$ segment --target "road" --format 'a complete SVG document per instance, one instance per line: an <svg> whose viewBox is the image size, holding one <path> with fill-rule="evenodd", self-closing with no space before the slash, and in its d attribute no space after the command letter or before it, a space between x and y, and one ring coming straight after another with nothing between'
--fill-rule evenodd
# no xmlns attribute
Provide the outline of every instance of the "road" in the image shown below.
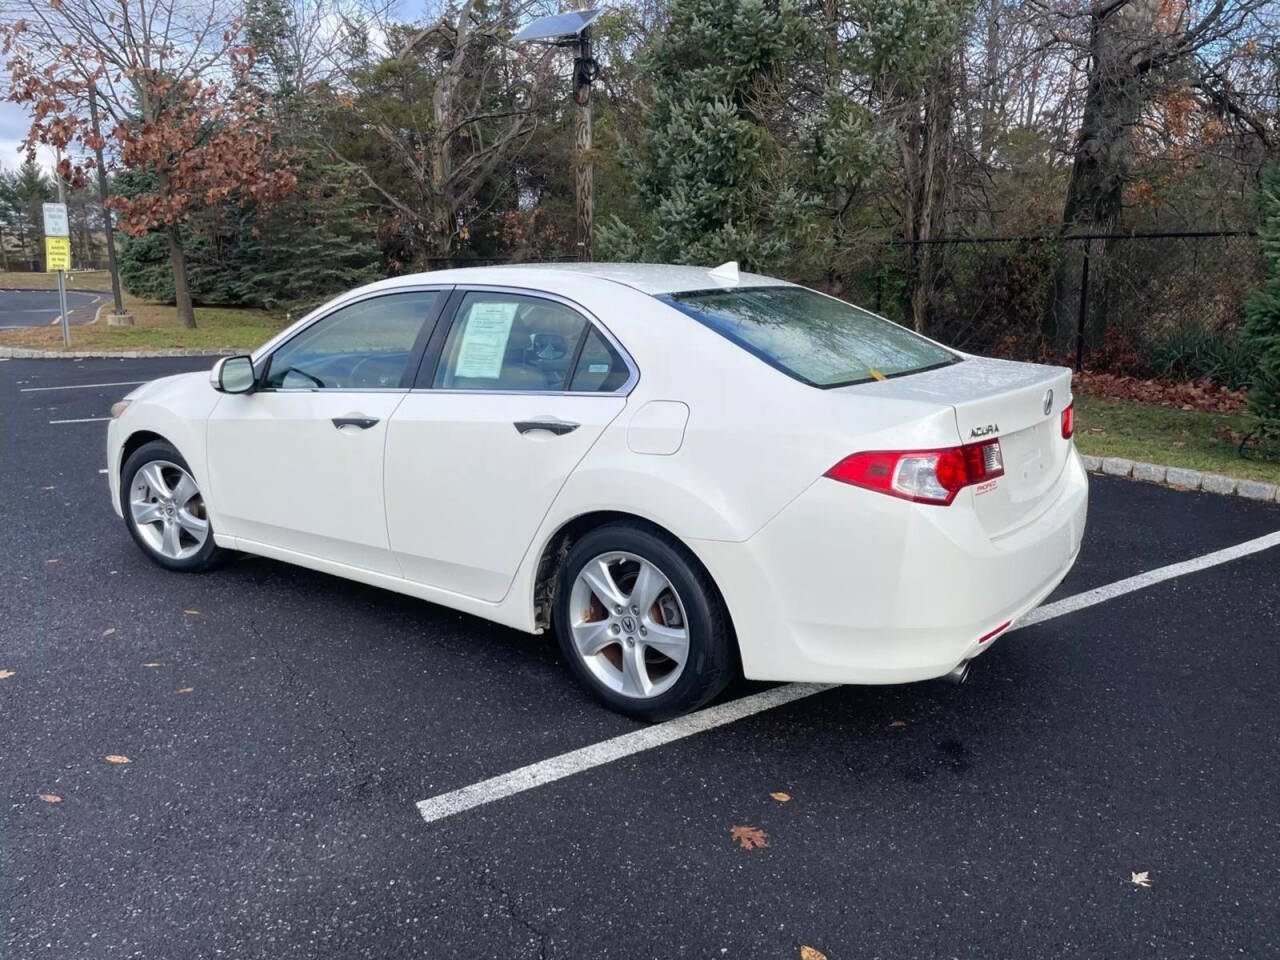
<svg viewBox="0 0 1280 960"><path fill-rule="evenodd" d="M1280 621L1280 549L1264 550L1099 602L1003 637L975 666L969 683L834 689L427 823L417 802L640 728L603 709L570 682L553 644L438 607L272 561L245 558L201 577L165 573L141 556L107 503L102 422L112 402L134 381L210 364L209 360L0 361L0 557L0 739L0 956L7 958L565 958L795 958L805 944L836 960L872 957L1266 957L1280 955L1280 802L1277 625ZM1280 509L1239 500L1096 477L1083 555L1051 602L1280 531ZM740 825L764 830L768 846L744 851L730 835ZM729 699L767 689L739 682Z"/></svg>
<svg viewBox="0 0 1280 960"><path fill-rule="evenodd" d="M47 325L57 322L60 312L57 289L51 291L41 290L0 290L0 329L10 329L33 326ZM67 290L67 297L71 323L76 324L88 323L94 320L98 307L110 299L110 295L98 292Z"/></svg>

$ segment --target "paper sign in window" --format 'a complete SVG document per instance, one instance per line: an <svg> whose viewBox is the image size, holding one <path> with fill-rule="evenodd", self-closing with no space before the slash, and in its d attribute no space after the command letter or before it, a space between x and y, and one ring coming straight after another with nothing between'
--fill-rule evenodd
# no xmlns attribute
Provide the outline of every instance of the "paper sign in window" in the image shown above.
<svg viewBox="0 0 1280 960"><path fill-rule="evenodd" d="M468 378L496 379L500 377L507 344L518 304L510 302L476 302L471 304L456 362L455 377Z"/></svg>

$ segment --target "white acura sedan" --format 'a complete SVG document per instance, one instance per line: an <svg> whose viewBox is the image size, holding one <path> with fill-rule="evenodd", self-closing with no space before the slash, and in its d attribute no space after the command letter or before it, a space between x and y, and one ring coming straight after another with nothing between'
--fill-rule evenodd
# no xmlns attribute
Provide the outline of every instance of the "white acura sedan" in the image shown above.
<svg viewBox="0 0 1280 960"><path fill-rule="evenodd" d="M430 600L535 634L553 628L572 672L609 707L652 720L698 707L719 693L737 670L754 679L876 684L965 675L969 661L1059 584L1077 556L1086 517L1088 480L1073 446L1070 371L961 354L836 298L735 268L583 264L471 268L400 277L360 288L320 307L250 355L221 359L212 370L149 382L115 405L107 435L112 503L145 554L170 571L203 571L230 549L278 559Z"/></svg>

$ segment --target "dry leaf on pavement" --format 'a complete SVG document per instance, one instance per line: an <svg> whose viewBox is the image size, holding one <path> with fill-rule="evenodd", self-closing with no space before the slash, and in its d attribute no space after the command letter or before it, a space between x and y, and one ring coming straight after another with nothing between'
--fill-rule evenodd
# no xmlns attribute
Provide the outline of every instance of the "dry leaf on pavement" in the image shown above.
<svg viewBox="0 0 1280 960"><path fill-rule="evenodd" d="M770 793L771 798L781 803L789 802L791 798L789 794L780 791Z"/></svg>
<svg viewBox="0 0 1280 960"><path fill-rule="evenodd" d="M109 762L115 764L128 764L132 762L127 756L121 755L108 755L104 758Z"/></svg>
<svg viewBox="0 0 1280 960"><path fill-rule="evenodd" d="M745 825L736 825L731 828L731 836L740 846L744 850L748 851L768 846L767 834L757 827Z"/></svg>
<svg viewBox="0 0 1280 960"><path fill-rule="evenodd" d="M105 637L112 635L116 632L116 628L109 628L103 632L102 636Z"/></svg>
<svg viewBox="0 0 1280 960"><path fill-rule="evenodd" d="M6 679L15 675L15 671L9 670L0 670L0 679Z"/></svg>
<svg viewBox="0 0 1280 960"><path fill-rule="evenodd" d="M828 960L825 954L815 948L805 945L801 945L800 950L800 956L801 960Z"/></svg>
<svg viewBox="0 0 1280 960"><path fill-rule="evenodd" d="M50 804L56 804L62 802L62 798L60 796L53 794L39 794L39 799Z"/></svg>
<svg viewBox="0 0 1280 960"><path fill-rule="evenodd" d="M1151 883L1148 877L1148 870L1141 872L1132 872L1130 881L1133 885L1141 887L1150 887Z"/></svg>

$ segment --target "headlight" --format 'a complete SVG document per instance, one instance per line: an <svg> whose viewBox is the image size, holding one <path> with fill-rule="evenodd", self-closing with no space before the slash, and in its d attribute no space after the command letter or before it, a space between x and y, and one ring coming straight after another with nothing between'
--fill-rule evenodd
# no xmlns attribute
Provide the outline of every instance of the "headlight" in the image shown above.
<svg viewBox="0 0 1280 960"><path fill-rule="evenodd" d="M128 399L123 399L113 404L110 409L110 414L113 419L118 418L125 411L132 401Z"/></svg>

